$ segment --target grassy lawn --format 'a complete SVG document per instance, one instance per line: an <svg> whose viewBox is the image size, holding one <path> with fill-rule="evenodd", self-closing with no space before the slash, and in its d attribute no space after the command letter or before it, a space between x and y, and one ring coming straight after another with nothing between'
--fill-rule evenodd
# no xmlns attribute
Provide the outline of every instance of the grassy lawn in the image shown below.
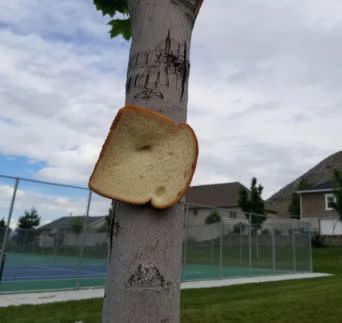
<svg viewBox="0 0 342 323"><path fill-rule="evenodd" d="M236 286L212 289L188 290L182 292L181 311L182 323L212 323L235 322L336 322L342 322L342 248L313 249L314 261L314 271L332 273L336 276L326 278L258 284ZM38 322L42 323L83 321L84 323L93 322L101 322L102 298L93 300L79 301L33 306L27 306L0 308L0 323L25 322Z"/></svg>

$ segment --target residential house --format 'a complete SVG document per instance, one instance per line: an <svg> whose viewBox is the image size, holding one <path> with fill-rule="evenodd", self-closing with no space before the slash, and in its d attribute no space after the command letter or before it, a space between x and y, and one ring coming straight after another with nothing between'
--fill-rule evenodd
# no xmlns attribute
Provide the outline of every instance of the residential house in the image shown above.
<svg viewBox="0 0 342 323"><path fill-rule="evenodd" d="M330 181L314 186L309 189L297 191L300 197L300 215L301 219L310 222L313 229L326 235L329 230L330 234L337 229L335 233L342 234L342 225L338 223L338 216L337 212L333 209L333 204L336 200L335 196L333 193L334 186L333 181Z"/></svg>
<svg viewBox="0 0 342 323"><path fill-rule="evenodd" d="M40 227L37 230L39 234L38 237L38 245L42 248L52 248L57 246L72 247L79 247L82 243L82 232L78 234L74 232L72 228L73 222L77 217L75 216L65 216ZM105 230L102 230L104 220L104 216L98 216L94 217L90 216L86 219L84 216L79 217L83 226L84 224L83 220L87 219L85 246L94 246L105 243L107 238Z"/></svg>
<svg viewBox="0 0 342 323"><path fill-rule="evenodd" d="M186 221L187 225L197 225L204 224L207 217L216 210L219 214L225 218L236 219L246 219L245 215L239 207L238 204L239 193L241 189L245 189L249 191L245 186L238 182L232 182L230 183L213 184L194 186L190 187L185 197L185 202L189 205L189 209Z"/></svg>

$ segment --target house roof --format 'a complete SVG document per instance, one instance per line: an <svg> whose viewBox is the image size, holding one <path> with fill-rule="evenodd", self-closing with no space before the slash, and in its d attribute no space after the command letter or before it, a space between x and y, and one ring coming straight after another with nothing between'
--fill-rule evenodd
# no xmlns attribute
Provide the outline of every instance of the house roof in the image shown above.
<svg viewBox="0 0 342 323"><path fill-rule="evenodd" d="M61 229L67 229L71 228L72 224L72 221L76 218L85 218L82 216L83 217L77 216L65 216L67 217L62 217L56 220L42 226L38 228L38 230L42 230ZM89 216L87 220L87 224L89 225L96 221L100 220L104 216Z"/></svg>
<svg viewBox="0 0 342 323"><path fill-rule="evenodd" d="M304 190L300 190L296 192L299 193L311 193L324 192L328 192L333 190L334 186L334 182L332 181L326 181L326 182L316 185Z"/></svg>
<svg viewBox="0 0 342 323"><path fill-rule="evenodd" d="M195 186L191 186L186 194L185 199L186 203L200 206L219 207L238 207L238 202L239 192L242 187L248 191L249 191L245 186L238 182L232 182L230 183L212 184Z"/></svg>

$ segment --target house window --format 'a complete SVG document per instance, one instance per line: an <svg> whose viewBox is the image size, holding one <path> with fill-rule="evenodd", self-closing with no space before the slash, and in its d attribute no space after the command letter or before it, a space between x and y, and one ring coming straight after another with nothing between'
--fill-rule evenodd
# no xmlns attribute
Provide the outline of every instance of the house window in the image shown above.
<svg viewBox="0 0 342 323"><path fill-rule="evenodd" d="M198 210L197 209L193 209L193 215L198 215Z"/></svg>
<svg viewBox="0 0 342 323"><path fill-rule="evenodd" d="M333 210L333 206L336 201L336 199L335 195L330 193L331 194L325 194L325 211L326 209L328 211Z"/></svg>
<svg viewBox="0 0 342 323"><path fill-rule="evenodd" d="M237 212L235 211L231 211L229 212L230 218L236 218L237 216Z"/></svg>

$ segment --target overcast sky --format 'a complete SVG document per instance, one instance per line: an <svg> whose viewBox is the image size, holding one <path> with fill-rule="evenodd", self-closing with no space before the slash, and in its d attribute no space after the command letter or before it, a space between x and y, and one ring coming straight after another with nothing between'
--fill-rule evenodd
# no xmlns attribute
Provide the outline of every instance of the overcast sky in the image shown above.
<svg viewBox="0 0 342 323"><path fill-rule="evenodd" d="M265 199L331 153L341 150L342 85L342 0L238 0L205 0L196 24L192 40L188 114L188 123L194 128L199 140L200 156L193 184L239 181L247 186L254 175L264 186ZM0 173L85 185L88 179L110 125L117 111L124 103L125 76L130 44L121 38L111 40L108 36L107 19L97 12L91 0L26 0L0 1Z"/></svg>

